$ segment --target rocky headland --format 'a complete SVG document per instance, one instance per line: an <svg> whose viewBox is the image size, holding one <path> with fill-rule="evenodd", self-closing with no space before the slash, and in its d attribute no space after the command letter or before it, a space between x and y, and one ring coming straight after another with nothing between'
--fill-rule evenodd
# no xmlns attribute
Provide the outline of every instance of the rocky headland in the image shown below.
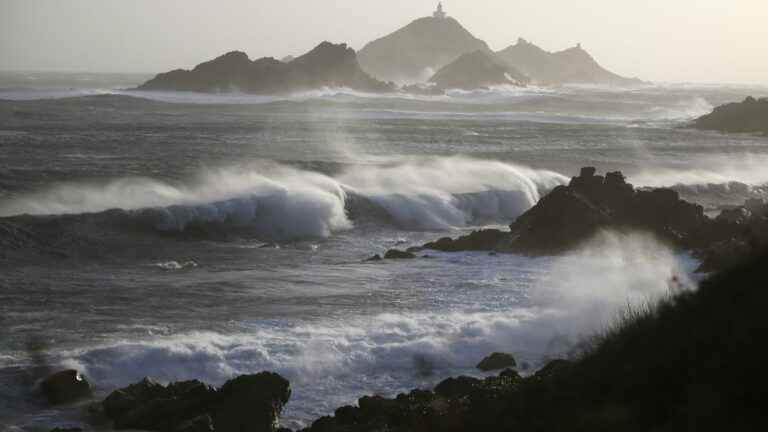
<svg viewBox="0 0 768 432"><path fill-rule="evenodd" d="M747 97L744 101L736 103L731 103L719 106L714 109L712 113L702 116L692 122L691 127L703 130L713 130L730 133L760 133L768 136L768 98L757 99L753 97Z"/></svg>
<svg viewBox="0 0 768 432"><path fill-rule="evenodd" d="M706 216L701 206L680 199L678 192L668 188L638 189L627 182L622 172L610 172L604 176L596 174L595 168L582 168L580 175L565 186L558 186L510 225L509 230L483 229L455 239L446 237L419 247L410 248L407 252L413 253L428 250L449 252L468 251L484 251L514 253L529 255L549 255L562 253L575 248L602 230L633 230L653 233L660 239L677 248L690 251L702 261L701 271L708 271L725 268L733 263L742 261L768 243L768 203L755 199L747 201L744 205L724 210L714 219Z"/></svg>
<svg viewBox="0 0 768 432"><path fill-rule="evenodd" d="M240 92L256 94L281 94L311 90L326 87L342 87L365 92L389 92L395 90L391 84L379 81L366 73L360 68L355 51L343 44L335 44L323 42L311 51L299 57L282 61L269 57L251 61L244 52L232 51L213 60L200 64L190 71L180 69L160 74L138 87L138 90L165 91L226 92Z"/></svg>

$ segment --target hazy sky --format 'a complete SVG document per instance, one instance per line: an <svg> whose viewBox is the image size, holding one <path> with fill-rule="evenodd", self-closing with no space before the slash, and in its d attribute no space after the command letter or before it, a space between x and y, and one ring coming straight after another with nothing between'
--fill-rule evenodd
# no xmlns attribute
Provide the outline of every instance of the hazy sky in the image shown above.
<svg viewBox="0 0 768 432"><path fill-rule="evenodd" d="M418 17L430 14L437 3L433 0L0 0L0 70L53 70L131 72L158 72L180 67L187 68L225 52L236 49L246 51L251 57L299 55L323 40L346 42L357 50L369 41L391 32ZM620 74L660 81L750 82L768 84L768 0L445 0L446 11L494 49L502 49L522 36L548 50L563 49L581 42L604 66Z"/></svg>

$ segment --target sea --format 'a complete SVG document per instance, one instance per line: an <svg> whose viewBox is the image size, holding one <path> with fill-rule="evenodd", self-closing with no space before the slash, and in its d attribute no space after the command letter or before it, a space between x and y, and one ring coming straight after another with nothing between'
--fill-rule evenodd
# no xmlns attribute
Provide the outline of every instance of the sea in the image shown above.
<svg viewBox="0 0 768 432"><path fill-rule="evenodd" d="M697 289L696 259L642 232L603 232L573 251L560 256L530 257L509 254L421 252L417 259L366 262L370 256L485 227L504 228L550 190L569 181L585 165L603 172L621 170L636 187L674 187L684 199L700 203L710 215L751 198L768 197L768 137L694 130L684 126L720 104L768 94L767 87L721 84L652 84L631 88L588 86L497 88L473 91L450 90L445 96L373 95L336 87L286 96L131 91L150 76L138 74L0 72L0 431L47 431L56 426L109 428L89 423L88 406L116 389L149 376L162 383L196 378L217 386L236 375L275 370L291 381L292 395L282 417L282 425L297 429L365 395L393 396L413 388L431 388L447 376L483 376L474 366L492 351L512 352L523 375L552 359L578 355L632 308L644 307L681 289ZM78 368L94 386L94 400L52 407L40 395L36 386L48 373L65 368Z"/></svg>

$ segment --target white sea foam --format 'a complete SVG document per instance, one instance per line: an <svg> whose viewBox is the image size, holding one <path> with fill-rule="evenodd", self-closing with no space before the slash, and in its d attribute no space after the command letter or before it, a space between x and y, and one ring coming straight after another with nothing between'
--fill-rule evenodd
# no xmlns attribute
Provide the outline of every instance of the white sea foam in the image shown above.
<svg viewBox="0 0 768 432"><path fill-rule="evenodd" d="M549 171L541 171L504 163L463 158L434 158L386 166L368 166L349 169L335 178L315 172L300 170L274 164L263 164L242 168L207 171L191 182L175 184L144 178L120 179L103 184L68 184L0 203L0 216L23 214L73 214L102 211L114 208L126 210L151 209L158 229L182 231L192 224L213 223L255 227L257 231L273 237L287 238L308 237L325 237L351 226L345 207L347 192L353 192L381 206L401 226L408 229L426 229L460 227L478 221L509 221L535 204L543 192L566 181L565 177Z"/></svg>
<svg viewBox="0 0 768 432"><path fill-rule="evenodd" d="M463 308L420 312L389 312L316 321L259 321L246 325L250 330L228 335L211 332L195 332L141 341L131 340L65 353L63 363L83 370L104 389L125 385L148 375L165 381L196 378L219 384L234 375L265 370L277 371L291 380L294 391L286 416L289 420L306 420L332 411L336 406L352 402L363 394L379 393L388 394L414 387L430 387L444 377L460 373L477 374L473 366L491 351L510 351L520 359L535 365L549 357L564 355L587 336L603 329L628 305L640 305L668 294L670 290L694 285L687 276L691 262L675 255L651 237L634 234L602 233L578 251L565 257L538 260L546 269L546 277L533 284L527 294L529 301L517 304L487 304L480 288L473 293L484 306L482 311L465 304Z"/></svg>

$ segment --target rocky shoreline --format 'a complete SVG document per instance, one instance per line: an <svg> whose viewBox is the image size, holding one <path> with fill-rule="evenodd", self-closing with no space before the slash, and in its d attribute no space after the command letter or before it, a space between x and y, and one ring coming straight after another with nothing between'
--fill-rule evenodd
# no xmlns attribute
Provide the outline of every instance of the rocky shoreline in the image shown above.
<svg viewBox="0 0 768 432"><path fill-rule="evenodd" d="M768 204L758 199L748 200L744 205L724 210L714 219L705 216L703 207L680 199L677 191L668 188L638 189L627 182L622 172L611 172L598 176L594 167L586 167L566 186L558 186L510 225L508 231L492 229L480 230L455 239L447 237L402 251L390 250L385 257L401 258L428 250L447 252L472 251L485 251L495 253L513 253L535 256L559 254L575 248L592 237L601 230L633 230L650 232L663 241L679 249L688 251L701 260L700 271L720 270L746 259L768 244Z"/></svg>
<svg viewBox="0 0 768 432"><path fill-rule="evenodd" d="M703 130L714 130L726 133L760 133L764 135L768 135L768 98L763 98L757 99L750 96L743 101L738 103L731 103L722 105L715 108L712 113L700 117L692 122L691 127Z"/></svg>
<svg viewBox="0 0 768 432"><path fill-rule="evenodd" d="M371 432L376 431L411 432L450 432L487 430L532 431L598 431L761 430L766 425L763 393L768 380L763 372L767 354L756 348L768 330L764 314L768 301L768 248L756 257L704 280L697 291L683 291L640 312L634 312L594 339L575 358L552 360L533 374L524 376L509 368L483 379L462 376L445 379L433 389L415 389L392 398L363 395L356 404L337 408L332 415L316 419L304 432ZM178 382L164 386L148 379L116 391L90 408L91 417L115 428L164 432L289 432L279 426L279 416L291 395L290 382L275 373L263 372L234 378L218 389L197 381ZM495 353L478 364L490 367L514 366L514 359L504 353ZM81 428L55 430L77 432Z"/></svg>

